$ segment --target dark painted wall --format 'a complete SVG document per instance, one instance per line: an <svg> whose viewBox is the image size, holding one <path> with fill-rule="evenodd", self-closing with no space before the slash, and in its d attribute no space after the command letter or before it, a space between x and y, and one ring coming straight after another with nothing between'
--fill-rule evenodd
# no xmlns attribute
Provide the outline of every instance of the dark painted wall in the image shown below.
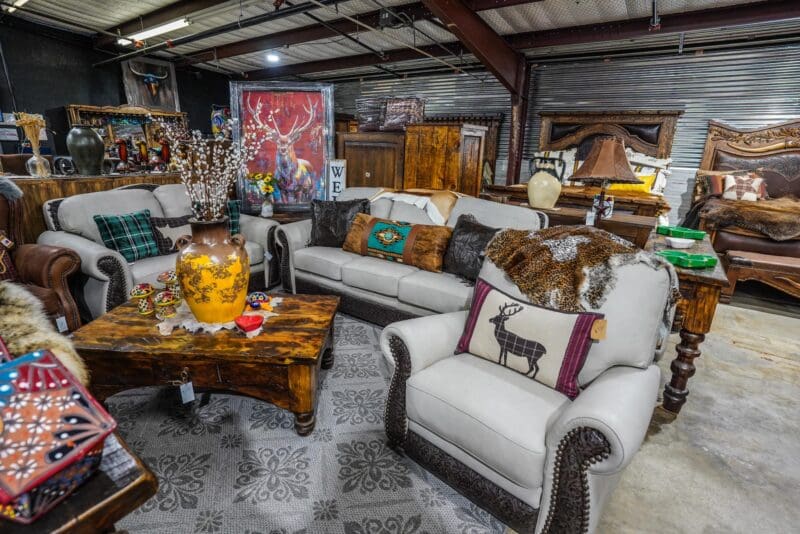
<svg viewBox="0 0 800 534"><path fill-rule="evenodd" d="M17 109L13 110L7 80L0 69L0 108L3 112L20 111L39 113L68 104L117 105L126 103L119 64L113 64L95 69L92 64L108 57L105 53L95 51L89 38L35 24L14 17L6 16L0 20L0 40L13 86ZM228 78L208 71L198 72L178 70L176 74L181 110L189 113L190 128L210 132L211 104L228 104ZM15 150L14 143L2 143L6 152Z"/></svg>

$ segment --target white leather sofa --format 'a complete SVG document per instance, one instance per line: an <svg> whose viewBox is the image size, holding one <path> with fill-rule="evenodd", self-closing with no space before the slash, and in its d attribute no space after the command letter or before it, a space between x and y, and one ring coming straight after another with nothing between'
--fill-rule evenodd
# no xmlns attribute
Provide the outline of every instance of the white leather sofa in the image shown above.
<svg viewBox="0 0 800 534"><path fill-rule="evenodd" d="M413 266L389 262L378 258L361 256L338 248L310 246L311 220L282 225L276 229L276 245L280 258L281 277L284 289L297 293L335 294L341 297L340 311L383 325L406 318L467 309L474 288L453 274L424 271ZM461 214L470 213L482 224L498 228L539 229L547 226L548 220L546 214L523 207L501 204L472 197L463 197L457 201L445 223L452 228ZM435 224L425 211L410 204L384 198L371 202L371 214L377 217L422 224ZM379 192L378 188L356 187L347 189L337 198L341 201L373 197Z"/></svg>
<svg viewBox="0 0 800 534"><path fill-rule="evenodd" d="M661 327L664 317L672 318L669 273L637 263L617 268L617 283L600 310L608 320L607 338L592 347L578 379L583 391L572 401L561 393L495 363L467 353L454 354L468 312L461 311L402 321L387 326L381 334L381 348L392 373L385 422L389 442L519 532L594 533L601 512L620 476L642 444L656 401L660 380L660 369L652 362L666 335ZM525 298L514 283L490 261L484 262L481 278L517 298Z"/></svg>
<svg viewBox="0 0 800 534"><path fill-rule="evenodd" d="M151 257L130 264L117 252L105 247L93 218L96 214L111 215L128 213L149 208L152 217L180 217L191 213L190 203L183 184L161 185L143 184L47 201L43 208L48 230L37 238L38 243L69 248L80 254L82 275L81 292L76 296L83 313L93 319L126 301L130 290L136 284L145 282L154 283L161 272L175 268L176 254ZM265 253L268 249L268 235L272 227L278 225L275 221L242 214L240 221L241 233L247 238L246 247L251 265L251 285L258 288L267 287Z"/></svg>

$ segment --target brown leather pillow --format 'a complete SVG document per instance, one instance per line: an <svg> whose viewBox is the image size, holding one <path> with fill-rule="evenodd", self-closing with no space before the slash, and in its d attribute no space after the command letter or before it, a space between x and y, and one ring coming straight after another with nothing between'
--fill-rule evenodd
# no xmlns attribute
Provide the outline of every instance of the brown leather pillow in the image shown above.
<svg viewBox="0 0 800 534"><path fill-rule="evenodd" d="M359 212L354 219L343 246L343 250L366 256L372 256L391 261L415 266L427 271L441 272L444 255L453 230L445 226L412 224L405 222L377 218Z"/></svg>
<svg viewBox="0 0 800 534"><path fill-rule="evenodd" d="M17 272L12 260L10 251L14 247L14 243L7 237L4 231L0 230L0 281L15 281L19 278Z"/></svg>

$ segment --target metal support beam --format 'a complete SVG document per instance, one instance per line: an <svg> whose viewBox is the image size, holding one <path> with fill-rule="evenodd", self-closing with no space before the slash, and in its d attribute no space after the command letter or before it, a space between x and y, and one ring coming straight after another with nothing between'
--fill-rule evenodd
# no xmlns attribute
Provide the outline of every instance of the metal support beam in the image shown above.
<svg viewBox="0 0 800 534"><path fill-rule="evenodd" d="M106 31L124 36L146 29L161 25L197 12L205 9L226 3L228 0L180 0L176 2L129 20L107 29ZM105 35L98 38L96 45L100 47L106 46L113 43L115 40Z"/></svg>
<svg viewBox="0 0 800 534"><path fill-rule="evenodd" d="M473 10L478 11L512 6L543 1L544 0L463 0L467 7Z"/></svg>
<svg viewBox="0 0 800 534"><path fill-rule="evenodd" d="M521 91L524 81L521 77L525 60L524 56L509 46L507 42L498 34L474 11L467 7L463 0L424 0L424 3L447 27L495 76L509 91L513 97L526 97Z"/></svg>
<svg viewBox="0 0 800 534"><path fill-rule="evenodd" d="M524 144L529 102L531 70L531 65L525 62L522 67L523 71L519 74L523 81L521 88L525 96L512 96L512 105L510 129L508 163L506 177L506 183L510 185L518 183L520 179L522 170L522 163Z"/></svg>

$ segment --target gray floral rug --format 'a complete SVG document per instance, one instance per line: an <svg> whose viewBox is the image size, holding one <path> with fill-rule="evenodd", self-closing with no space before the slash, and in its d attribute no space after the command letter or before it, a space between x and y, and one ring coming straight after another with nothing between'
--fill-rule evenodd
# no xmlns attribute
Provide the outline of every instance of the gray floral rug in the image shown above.
<svg viewBox="0 0 800 534"><path fill-rule="evenodd" d="M340 315L335 322L335 365L323 373L316 428L311 435L302 439L293 430L293 414L263 402L244 397L222 394L201 395L193 404L181 406L175 388L146 388L121 393L109 399L110 411L118 421L120 433L159 477L159 493L116 526L134 532L161 533L335 534L502 533L506 527L413 462L397 454L387 447L383 426L384 403L388 387L388 371L378 345L380 328Z"/></svg>

